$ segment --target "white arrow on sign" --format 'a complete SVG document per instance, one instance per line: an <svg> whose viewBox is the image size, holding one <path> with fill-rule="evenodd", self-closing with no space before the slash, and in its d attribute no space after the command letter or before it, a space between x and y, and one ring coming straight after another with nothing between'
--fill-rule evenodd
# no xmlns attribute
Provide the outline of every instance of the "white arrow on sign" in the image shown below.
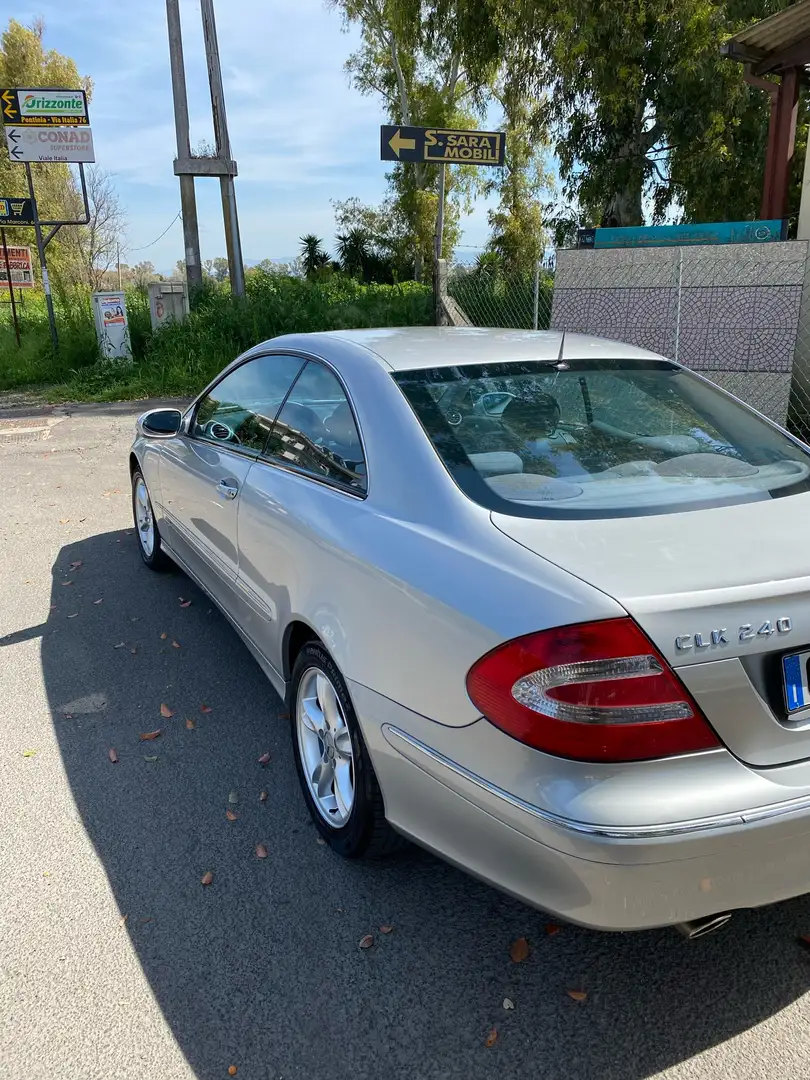
<svg viewBox="0 0 810 1080"><path fill-rule="evenodd" d="M10 126L6 125L5 130L10 159L15 162L47 162L91 163L95 161L92 133L91 128L84 126L68 127Z"/></svg>

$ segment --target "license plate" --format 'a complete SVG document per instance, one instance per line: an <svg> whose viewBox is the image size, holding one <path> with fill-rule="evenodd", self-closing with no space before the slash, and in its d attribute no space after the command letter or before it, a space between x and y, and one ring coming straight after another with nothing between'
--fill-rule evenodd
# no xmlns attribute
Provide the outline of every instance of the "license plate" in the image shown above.
<svg viewBox="0 0 810 1080"><path fill-rule="evenodd" d="M810 706L810 687L808 683L808 661L810 661L810 651L787 655L782 658L782 663L786 703L788 713L792 713Z"/></svg>

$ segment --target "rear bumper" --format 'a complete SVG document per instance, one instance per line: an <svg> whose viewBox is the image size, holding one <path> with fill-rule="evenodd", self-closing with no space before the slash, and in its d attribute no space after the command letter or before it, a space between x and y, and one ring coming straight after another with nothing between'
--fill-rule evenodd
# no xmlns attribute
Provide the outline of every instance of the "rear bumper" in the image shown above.
<svg viewBox="0 0 810 1080"><path fill-rule="evenodd" d="M628 930L670 925L729 910L766 905L810 891L810 808L751 823L700 827L666 836L633 837L628 831L589 828L578 822L551 822L491 786L395 728L386 725L382 735L402 761L397 783L407 785L414 803L402 830L455 864L529 904L569 921L597 929ZM552 845L564 842L566 831L576 834L578 845L587 855L574 855Z"/></svg>
<svg viewBox="0 0 810 1080"><path fill-rule="evenodd" d="M634 930L669 925L735 909L762 906L810 892L810 800L806 796L779 803L752 814L728 813L667 824L593 824L567 818L516 796L457 761L448 747L473 738L473 726L452 732L362 688L352 686L353 697L385 799L387 817L397 829L450 862L528 904L568 921L603 930Z"/></svg>

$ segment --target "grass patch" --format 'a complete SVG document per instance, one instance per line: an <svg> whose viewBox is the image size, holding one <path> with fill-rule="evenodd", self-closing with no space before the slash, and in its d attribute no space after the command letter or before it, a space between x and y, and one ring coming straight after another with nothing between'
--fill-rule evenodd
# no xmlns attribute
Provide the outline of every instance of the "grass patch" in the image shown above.
<svg viewBox="0 0 810 1080"><path fill-rule="evenodd" d="M426 325L432 322L432 299L429 287L410 282L394 285L362 285L339 274L316 282L253 270L249 275L246 297L233 299L226 287L209 286L198 296L188 320L151 332L147 300L134 289L126 294L134 359L126 365L99 359L88 296L59 307L60 350L52 354L44 304L25 303L22 349L17 349L9 321L0 322L0 390L46 386L49 399L99 401L194 394L235 356L257 342L285 333L382 326Z"/></svg>

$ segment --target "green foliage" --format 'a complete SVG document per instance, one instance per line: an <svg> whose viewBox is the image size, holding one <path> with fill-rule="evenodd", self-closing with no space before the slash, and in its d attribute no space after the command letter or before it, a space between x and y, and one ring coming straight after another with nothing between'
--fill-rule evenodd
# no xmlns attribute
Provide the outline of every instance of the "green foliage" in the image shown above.
<svg viewBox="0 0 810 1080"><path fill-rule="evenodd" d="M579 206L586 224L641 225L645 200L650 200L654 220L681 214L688 220L734 220L758 216L765 153L768 107L767 95L744 84L742 66L721 57L720 46L732 33L790 5L791 0L633 0L627 4L598 0L456 0L468 12L459 35L462 62L466 67L498 60L504 65L507 89L518 99L544 96L544 116L554 137L566 199ZM566 232L567 211L558 215L560 228ZM804 128L797 141L804 146Z"/></svg>
<svg viewBox="0 0 810 1080"><path fill-rule="evenodd" d="M55 400L104 400L194 394L234 356L257 342L284 333L380 326L427 325L433 320L432 297L428 288L409 281L399 285L363 285L341 274L313 281L254 268L247 277L247 294L242 300L231 297L227 284L207 283L197 297L190 318L152 333L147 302L137 289L128 290L127 299L134 363L122 364L99 361L87 294L72 308L59 308L60 350L56 358L51 355L46 314L42 303L26 302L23 329L23 348L17 351L6 308L0 318L0 390L34 384L52 384L49 394Z"/></svg>
<svg viewBox="0 0 810 1080"><path fill-rule="evenodd" d="M431 0L330 0L343 16L345 24L360 28L361 45L345 65L355 87L362 93L381 97L390 123L410 125L475 128L484 114L487 88L492 84L498 64L482 61L463 70L460 64L462 33L470 28L460 19L465 10L464 0L446 0L438 4ZM390 195L408 261L412 262L418 279L432 260L438 205L438 167L419 163L396 163L388 176ZM485 183L480 170L467 165L447 169L443 256L449 259L459 238L459 217L474 192Z"/></svg>
<svg viewBox="0 0 810 1080"><path fill-rule="evenodd" d="M330 262L330 255L322 248L323 240L311 233L300 237L300 259L304 274L309 280L319 275Z"/></svg>

